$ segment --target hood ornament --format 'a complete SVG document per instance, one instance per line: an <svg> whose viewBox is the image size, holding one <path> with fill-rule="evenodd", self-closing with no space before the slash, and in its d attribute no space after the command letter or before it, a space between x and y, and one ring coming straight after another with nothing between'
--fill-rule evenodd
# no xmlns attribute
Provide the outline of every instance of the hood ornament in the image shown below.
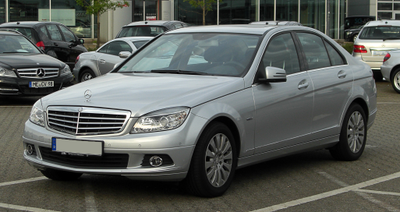
<svg viewBox="0 0 400 212"><path fill-rule="evenodd" d="M92 91L89 89L87 89L84 93L84 97L86 100L86 102L89 102L92 95Z"/></svg>

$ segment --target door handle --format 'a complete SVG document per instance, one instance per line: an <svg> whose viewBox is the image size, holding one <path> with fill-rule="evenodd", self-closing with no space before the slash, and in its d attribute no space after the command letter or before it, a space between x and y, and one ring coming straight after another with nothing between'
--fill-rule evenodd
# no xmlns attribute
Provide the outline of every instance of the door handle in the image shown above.
<svg viewBox="0 0 400 212"><path fill-rule="evenodd" d="M99 63L100 61L100 64L105 64L107 62L103 59L100 59Z"/></svg>
<svg viewBox="0 0 400 212"><path fill-rule="evenodd" d="M58 46L58 44L56 43L54 43L54 46Z"/></svg>
<svg viewBox="0 0 400 212"><path fill-rule="evenodd" d="M344 72L346 71L341 70L337 73L339 74L337 75L339 79L342 79L346 77L348 75Z"/></svg>
<svg viewBox="0 0 400 212"><path fill-rule="evenodd" d="M309 84L305 79L301 81L298 85L298 89L301 90L308 88Z"/></svg>

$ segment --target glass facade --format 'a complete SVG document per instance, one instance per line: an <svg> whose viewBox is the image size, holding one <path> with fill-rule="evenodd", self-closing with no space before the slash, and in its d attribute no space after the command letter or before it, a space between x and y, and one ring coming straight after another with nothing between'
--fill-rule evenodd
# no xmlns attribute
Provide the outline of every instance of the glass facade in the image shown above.
<svg viewBox="0 0 400 212"><path fill-rule="evenodd" d="M4 23L6 21L5 17L6 18L5 1L6 0L0 0L0 23Z"/></svg>
<svg viewBox="0 0 400 212"><path fill-rule="evenodd" d="M79 37L84 38L91 37L91 16L86 14L86 11L82 7L78 6L74 0L0 0L0 23L6 22L5 1L8 1L9 6L8 15L8 22L23 21L53 21L62 23L70 28Z"/></svg>
<svg viewBox="0 0 400 212"><path fill-rule="evenodd" d="M377 2L378 16L379 18L384 19L391 19L400 20L400 1L398 0L380 0Z"/></svg>
<svg viewBox="0 0 400 212"><path fill-rule="evenodd" d="M282 21L296 21L306 26L320 30L333 38L342 38L343 33L344 19L346 15L346 0L220 0L219 5L217 0L212 4L212 10L206 12L205 21L205 25L226 24L245 24L255 21L269 21L273 20ZM87 38L91 37L92 32L96 27L96 23L92 26L91 16L86 14L85 10L76 4L75 0L0 0L0 23L7 21L8 14L8 21L55 21L63 23L70 28L80 37ZM190 5L188 0L168 0L174 5L172 10L171 19L183 21L191 25L203 25L203 12L201 8L195 8ZM157 20L163 19L160 15L160 0L132 0L131 6L132 10L132 17L127 17L128 21ZM378 15L382 17L400 18L400 0L377 0ZM6 2L10 6L7 15L5 8Z"/></svg>

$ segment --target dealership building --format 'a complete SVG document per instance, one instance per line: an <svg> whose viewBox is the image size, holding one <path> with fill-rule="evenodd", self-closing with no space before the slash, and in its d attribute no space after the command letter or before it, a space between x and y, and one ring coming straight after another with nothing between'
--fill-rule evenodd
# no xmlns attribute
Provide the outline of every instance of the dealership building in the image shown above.
<svg viewBox="0 0 400 212"><path fill-rule="evenodd" d="M345 17L359 15L367 15L379 17L383 19L400 19L400 0L395 0L216 0L211 9L205 17L207 25L227 24L269 20L284 21L296 21L306 26L315 28L336 39L343 38L343 29ZM96 38L95 21L94 15L88 15L83 8L76 4L75 0L0 0L0 23L19 21L53 21L60 22L71 28L79 37L88 38ZM179 20L192 25L202 25L203 21L202 10L191 6L188 0L128 0L129 5L114 11L111 10L101 15L100 19L101 23L100 31L102 42L113 39L120 30L122 26L134 21L151 20Z"/></svg>

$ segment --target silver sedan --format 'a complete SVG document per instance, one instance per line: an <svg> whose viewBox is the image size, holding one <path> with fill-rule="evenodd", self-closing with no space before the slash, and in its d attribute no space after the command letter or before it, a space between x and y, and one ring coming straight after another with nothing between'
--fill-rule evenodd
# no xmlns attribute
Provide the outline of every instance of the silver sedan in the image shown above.
<svg viewBox="0 0 400 212"><path fill-rule="evenodd" d="M167 32L155 38L106 75L73 86L40 99L34 104L23 135L24 158L47 177L56 180L71 180L79 178L83 174L121 175L133 179L165 181L169 180L180 181L188 191L196 195L210 197L220 196L227 190L232 182L236 169L292 154L319 149L327 149L335 159L353 161L362 156L367 140L367 131L373 124L377 111L375 82L370 67L354 58L336 42L318 30L302 26L222 25L214 26L188 27Z"/></svg>
<svg viewBox="0 0 400 212"><path fill-rule="evenodd" d="M125 37L121 38L114 39L108 42L101 46L98 50L90 52L82 53L77 57L75 66L73 72L77 82L85 81L104 74L112 70L115 64L117 64L123 61L144 44L154 37Z"/></svg>
<svg viewBox="0 0 400 212"><path fill-rule="evenodd" d="M396 51L391 51L386 54L383 60L383 63L381 67L381 72L384 79L385 80L390 82L394 90L398 93L400 93L400 51L398 50Z"/></svg>

